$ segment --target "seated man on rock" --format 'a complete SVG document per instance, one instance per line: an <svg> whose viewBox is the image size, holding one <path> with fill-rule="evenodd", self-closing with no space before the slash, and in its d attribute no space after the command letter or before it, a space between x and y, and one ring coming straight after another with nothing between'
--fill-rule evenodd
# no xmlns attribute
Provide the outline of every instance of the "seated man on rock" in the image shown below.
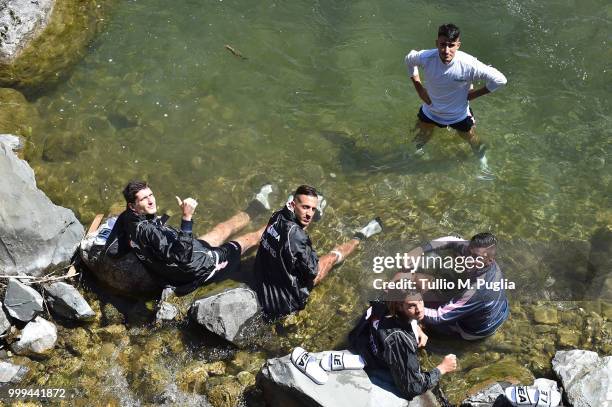
<svg viewBox="0 0 612 407"><path fill-rule="evenodd" d="M442 303L426 302L423 321L426 327L432 330L446 335L459 336L466 340L475 340L484 338L495 333L509 316L509 306L504 287L506 281L495 259L497 243L496 237L492 233L485 232L477 234L469 241L452 236L448 236L433 240L420 247L414 249L407 253L410 259L424 259L423 255L431 252L447 250L457 257L461 257L461 263L455 263L465 265L465 273L458 276L464 285L460 292L449 300ZM420 278L421 274L412 274L411 278L416 281ZM418 282L417 287L421 288ZM467 265L472 262L472 266Z"/></svg>
<svg viewBox="0 0 612 407"><path fill-rule="evenodd" d="M156 216L157 209L155 196L145 181L130 181L123 191L127 206L126 210L120 215L107 242L107 248L118 238L119 242L119 254L132 250L144 265L165 284L176 287L179 293L189 292L206 282L221 271L232 270L239 266L241 254L258 243L264 228L238 237L228 242L224 242L231 236L247 225L253 217L270 209L268 197L272 189L271 185L264 185L245 211L239 212L228 220L217 225L208 233L196 239L192 233L193 223L192 218L198 202L191 198L182 199L175 197L182 211L182 222L179 230L166 225L163 217Z"/></svg>
<svg viewBox="0 0 612 407"><path fill-rule="evenodd" d="M340 263L356 249L362 240L382 231L381 219L375 219L370 222L350 239L319 258L306 231L317 214L319 203L319 196L314 187L303 185L298 187L289 202L271 217L261 239L254 266L255 290L266 317L271 321L304 308L312 288L326 277L334 265Z"/></svg>
<svg viewBox="0 0 612 407"><path fill-rule="evenodd" d="M424 304L420 293L415 290L395 290L385 294L387 301L383 302L373 302L349 336L351 351L359 355L366 370L371 369L381 369L385 371L389 371L393 381L404 397L409 400L424 393L435 386L443 375L456 370L457 365L456 356L452 354L446 355L440 364L429 372L422 372L420 366L416 348L425 346L427 338L420 330L416 324L424 318ZM324 356L320 365L328 370L339 370L332 367L326 368L330 364ZM354 356L344 356L340 361L347 358L350 363ZM330 358L333 365L334 360Z"/></svg>

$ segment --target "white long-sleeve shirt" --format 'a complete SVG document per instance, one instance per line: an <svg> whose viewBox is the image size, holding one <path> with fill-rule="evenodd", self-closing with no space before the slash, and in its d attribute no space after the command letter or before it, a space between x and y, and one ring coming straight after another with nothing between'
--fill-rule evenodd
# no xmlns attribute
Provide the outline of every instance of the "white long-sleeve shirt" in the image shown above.
<svg viewBox="0 0 612 407"><path fill-rule="evenodd" d="M486 87L491 93L507 83L506 77L496 69L481 62L474 57L461 51L457 51L452 61L446 65L441 61L437 49L417 51L413 50L404 58L407 66L409 75L413 77L419 74L419 68L423 69L425 76L424 86L433 104L429 105L423 103L422 108L426 116L438 123L445 125L456 123L466 118L469 112L469 104L467 98L470 86L474 82L480 80L486 81Z"/></svg>

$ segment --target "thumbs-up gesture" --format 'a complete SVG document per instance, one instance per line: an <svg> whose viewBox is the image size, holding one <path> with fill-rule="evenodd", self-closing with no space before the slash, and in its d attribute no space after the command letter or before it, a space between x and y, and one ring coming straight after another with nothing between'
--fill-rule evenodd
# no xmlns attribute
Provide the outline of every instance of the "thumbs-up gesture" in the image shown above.
<svg viewBox="0 0 612 407"><path fill-rule="evenodd" d="M182 219L186 221L191 221L193 215L198 204L196 200L190 197L183 200L177 196L176 197L177 202L182 211Z"/></svg>

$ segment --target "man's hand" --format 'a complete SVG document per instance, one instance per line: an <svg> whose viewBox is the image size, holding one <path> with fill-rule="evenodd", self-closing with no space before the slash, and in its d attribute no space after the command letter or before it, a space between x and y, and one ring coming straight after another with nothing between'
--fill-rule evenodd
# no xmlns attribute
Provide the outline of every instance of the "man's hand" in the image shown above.
<svg viewBox="0 0 612 407"><path fill-rule="evenodd" d="M422 348L425 347L428 340L428 336L424 333L420 326L417 325L417 332L419 336L419 340L418 347Z"/></svg>
<svg viewBox="0 0 612 407"><path fill-rule="evenodd" d="M468 101L470 101L476 98L487 94L491 92L485 87L487 86L484 86L478 89L470 89L467 97Z"/></svg>
<svg viewBox="0 0 612 407"><path fill-rule="evenodd" d="M457 360L455 355L453 354L449 354L445 356L443 360L437 367L440 371L442 375L446 374L447 373L455 371L457 368Z"/></svg>
<svg viewBox="0 0 612 407"><path fill-rule="evenodd" d="M191 221L193 215L198 204L196 200L190 197L183 200L176 195L177 203L181 207L182 211L182 219L186 221Z"/></svg>
<svg viewBox="0 0 612 407"><path fill-rule="evenodd" d="M427 105L431 105L432 103L427 91L422 84L418 75L416 75L411 77L414 87L422 101L426 103Z"/></svg>

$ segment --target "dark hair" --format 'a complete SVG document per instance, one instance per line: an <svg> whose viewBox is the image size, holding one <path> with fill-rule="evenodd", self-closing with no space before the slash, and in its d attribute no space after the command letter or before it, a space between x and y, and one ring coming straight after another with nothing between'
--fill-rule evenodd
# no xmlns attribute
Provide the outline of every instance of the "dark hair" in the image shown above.
<svg viewBox="0 0 612 407"><path fill-rule="evenodd" d="M147 182L138 180L131 180L126 186L122 192L127 204L128 203L135 203L136 199L136 194L140 191L144 189L149 187Z"/></svg>
<svg viewBox="0 0 612 407"><path fill-rule="evenodd" d="M299 195L304 195L309 196L318 197L317 191L314 187L307 185L300 185L296 190L294 193L294 197L296 197Z"/></svg>
<svg viewBox="0 0 612 407"><path fill-rule="evenodd" d="M407 298L412 297L416 300L422 300L422 294L418 290L414 289L395 289L387 291L384 296L389 315L394 316L398 316L398 311L401 306Z"/></svg>
<svg viewBox="0 0 612 407"><path fill-rule="evenodd" d="M495 236L491 233L487 232L483 232L475 235L471 238L469 245L475 248L486 248L497 245L497 240Z"/></svg>
<svg viewBox="0 0 612 407"><path fill-rule="evenodd" d="M451 23L447 23L449 24L444 24L439 27L438 30L438 37L443 36L447 37L449 41L453 41L457 40L460 36L460 32L459 27Z"/></svg>

